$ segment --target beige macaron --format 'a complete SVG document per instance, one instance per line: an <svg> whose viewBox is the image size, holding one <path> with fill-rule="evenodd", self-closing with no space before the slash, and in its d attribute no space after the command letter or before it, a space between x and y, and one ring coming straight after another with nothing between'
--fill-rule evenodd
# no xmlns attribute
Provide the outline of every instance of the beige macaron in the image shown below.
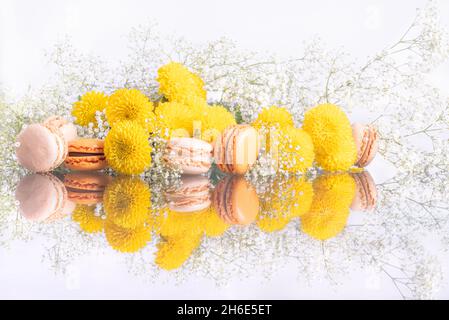
<svg viewBox="0 0 449 320"><path fill-rule="evenodd" d="M356 183L356 190L355 195L353 201L351 205L351 209L355 211L371 211L375 209L377 202L377 189L374 181L371 175L366 171L354 174L352 175Z"/></svg>
<svg viewBox="0 0 449 320"><path fill-rule="evenodd" d="M352 126L353 135L357 150L357 159L355 165L361 167L365 167L371 163L378 151L379 143L379 135L377 129L371 125L367 125L359 123L354 123Z"/></svg>
<svg viewBox="0 0 449 320"><path fill-rule="evenodd" d="M236 174L245 174L255 163L258 157L260 145L258 133L256 129L248 125L241 124L239 125L234 125L226 128L222 135L215 140L214 149L214 158L218 168L224 172Z"/></svg>

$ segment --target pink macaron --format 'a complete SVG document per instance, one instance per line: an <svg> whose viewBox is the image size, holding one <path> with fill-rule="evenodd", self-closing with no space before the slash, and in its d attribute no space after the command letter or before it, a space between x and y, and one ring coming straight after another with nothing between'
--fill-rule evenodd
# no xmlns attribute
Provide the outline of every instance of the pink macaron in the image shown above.
<svg viewBox="0 0 449 320"><path fill-rule="evenodd" d="M68 152L68 146L63 134L59 129L42 124L31 124L22 129L22 130L17 137L18 146L16 149L17 162L27 169L33 172L48 172L56 168L64 162Z"/></svg>
<svg viewBox="0 0 449 320"><path fill-rule="evenodd" d="M351 209L355 211L371 211L375 209L377 202L377 189L374 181L369 172L366 171L352 175L356 183L356 190L355 195L353 201L351 205Z"/></svg>
<svg viewBox="0 0 449 320"><path fill-rule="evenodd" d="M366 167L374 158L377 153L378 149L379 141L379 135L376 128L372 126L359 123L354 123L352 126L354 140L356 145L357 151L357 159L355 165L362 167Z"/></svg>
<svg viewBox="0 0 449 320"><path fill-rule="evenodd" d="M201 211L210 207L211 203L211 194L210 190L211 186L208 178L200 175L189 175L181 177L181 184L177 187L168 189L165 194L168 206L170 210L184 213Z"/></svg>
<svg viewBox="0 0 449 320"><path fill-rule="evenodd" d="M212 146L211 144L199 139L182 137L183 138L172 138L167 144L165 153L163 158L169 166L180 169L185 174L201 174L205 173L210 169L212 162Z"/></svg>
<svg viewBox="0 0 449 320"><path fill-rule="evenodd" d="M64 118L60 116L52 116L48 118L42 124L46 126L57 129L61 132L65 139L67 143L78 138L77 130L75 125Z"/></svg>
<svg viewBox="0 0 449 320"><path fill-rule="evenodd" d="M16 188L15 197L19 204L19 211L24 218L31 221L43 221L50 222L61 218L71 213L75 209L75 204L68 200L67 192L63 183L56 177L50 174L32 174L26 176L21 179Z"/></svg>

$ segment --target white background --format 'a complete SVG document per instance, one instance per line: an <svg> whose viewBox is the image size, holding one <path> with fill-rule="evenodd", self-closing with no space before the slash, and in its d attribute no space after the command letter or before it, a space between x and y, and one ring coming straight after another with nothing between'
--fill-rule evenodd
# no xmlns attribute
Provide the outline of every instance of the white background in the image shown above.
<svg viewBox="0 0 449 320"><path fill-rule="evenodd" d="M116 61L126 55L126 36L132 27L153 21L169 34L175 33L195 42L203 42L225 36L236 41L238 46L253 50L268 51L281 55L293 55L300 50L302 42L318 35L332 47L343 47L357 58L362 59L377 52L397 40L411 23L417 7L424 7L426 0L378 1L339 0L291 1L282 0L270 1L254 1L232 0L222 1L202 0L177 1L169 0L147 1L122 1L114 0L102 1L0 0L0 85L15 97L20 97L30 86L36 87L45 82L49 75L44 54L57 40L69 35L76 47L86 53L93 53L111 61ZM231 282L229 286L217 289L209 281L194 279L179 287L146 284L126 272L126 267L120 264L120 257L112 251L103 256L85 258L75 262L74 269L79 275L80 282L73 288L67 287L67 277L54 276L49 265L40 262L45 244L43 240L33 243L12 242L10 249L0 248L0 298L22 297L63 298L122 297L139 298L314 298L326 296L330 298L342 297L355 298L365 297L376 298L400 298L390 281L382 278L374 289L367 288L365 271L351 275L352 281L339 288L332 288L324 283L318 283L306 288L292 287L288 274L288 267L274 276L276 281L261 285L257 279L247 281L243 287L240 281ZM449 95L449 64L445 64L429 75L429 80ZM440 1L442 22L449 26L449 1ZM439 296L447 298L447 288Z"/></svg>
<svg viewBox="0 0 449 320"><path fill-rule="evenodd" d="M222 1L192 0L187 1L165 0L152 1L120 0L97 1L91 0L62 1L58 0L0 0L0 83L14 94L22 94L30 85L34 87L48 79L45 53L59 39L69 35L77 48L87 53L93 53L111 61L116 61L126 54L126 36L131 28L141 24L156 23L169 34L181 35L192 41L203 42L225 36L236 41L240 47L255 50L269 51L282 55L295 55L299 50L303 41L318 35L332 47L344 47L356 57L363 59L368 55L376 53L399 38L410 24L415 14L416 8L425 6L426 0L379 1L331 0L306 1L282 0L271 1L263 0L253 1L233 0ZM432 73L430 80L448 93L449 63ZM441 9L441 20L449 27L449 1L440 0L439 4Z"/></svg>

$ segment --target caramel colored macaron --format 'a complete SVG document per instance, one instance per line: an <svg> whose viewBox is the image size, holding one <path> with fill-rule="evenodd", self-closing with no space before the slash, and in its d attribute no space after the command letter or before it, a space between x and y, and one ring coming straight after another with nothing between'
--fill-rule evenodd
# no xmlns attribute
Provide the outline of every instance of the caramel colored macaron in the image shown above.
<svg viewBox="0 0 449 320"><path fill-rule="evenodd" d="M65 163L66 168L73 170L80 171L101 170L107 168L107 163L106 158L104 154L104 141L100 139L86 138L81 138L69 142L68 147L68 155L64 163Z"/></svg>
<svg viewBox="0 0 449 320"><path fill-rule="evenodd" d="M378 149L379 136L376 128L370 125L366 125L358 123L354 123L352 126L354 140L356 145L357 151L357 159L355 165L361 167L365 167L371 163L377 153Z"/></svg>
<svg viewBox="0 0 449 320"><path fill-rule="evenodd" d="M112 177L108 175L100 173L91 173L82 172L78 173L70 173L65 175L63 181L68 193L68 199L77 204L93 205L102 202L104 191L107 185L112 181Z"/></svg>
<svg viewBox="0 0 449 320"><path fill-rule="evenodd" d="M233 175L225 178L218 184L213 194L213 203L216 210L219 215L226 223L238 225L248 225L254 222L259 212L259 199L255 190L243 177Z"/></svg>
<svg viewBox="0 0 449 320"><path fill-rule="evenodd" d="M369 172L366 171L352 175L356 183L356 192L353 201L351 205L351 209L355 211L371 211L375 209L377 202L377 189L374 181Z"/></svg>
<svg viewBox="0 0 449 320"><path fill-rule="evenodd" d="M236 174L243 174L247 172L256 161L258 156L260 146L259 141L259 137L256 129L248 125L241 124L239 125L234 125L227 128L220 137L218 137L215 141L213 154L218 168L224 172Z"/></svg>

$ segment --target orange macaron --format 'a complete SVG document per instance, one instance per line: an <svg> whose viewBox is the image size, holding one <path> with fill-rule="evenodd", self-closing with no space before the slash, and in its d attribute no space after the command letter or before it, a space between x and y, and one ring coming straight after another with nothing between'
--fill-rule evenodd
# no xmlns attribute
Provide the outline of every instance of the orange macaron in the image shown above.
<svg viewBox="0 0 449 320"><path fill-rule="evenodd" d="M213 155L218 168L224 172L236 174L243 174L247 172L257 160L260 146L258 133L256 129L248 125L241 124L239 125L233 125L227 128L220 137L215 140Z"/></svg>
<svg viewBox="0 0 449 320"><path fill-rule="evenodd" d="M63 181L67 191L69 200L77 204L94 205L92 204L102 203L104 191L106 187L112 180L112 176L100 173L87 173L82 172L78 173L70 173L65 175Z"/></svg>
<svg viewBox="0 0 449 320"><path fill-rule="evenodd" d="M226 223L236 225L248 225L254 222L259 212L259 198L253 186L241 176L236 176L232 175L224 178L216 187L213 194L213 203L217 213Z"/></svg>
<svg viewBox="0 0 449 320"><path fill-rule="evenodd" d="M101 170L107 168L107 163L106 158L104 154L104 140L92 138L81 138L74 140L70 141L68 145L68 155L65 160L65 167L72 170L81 171Z"/></svg>

